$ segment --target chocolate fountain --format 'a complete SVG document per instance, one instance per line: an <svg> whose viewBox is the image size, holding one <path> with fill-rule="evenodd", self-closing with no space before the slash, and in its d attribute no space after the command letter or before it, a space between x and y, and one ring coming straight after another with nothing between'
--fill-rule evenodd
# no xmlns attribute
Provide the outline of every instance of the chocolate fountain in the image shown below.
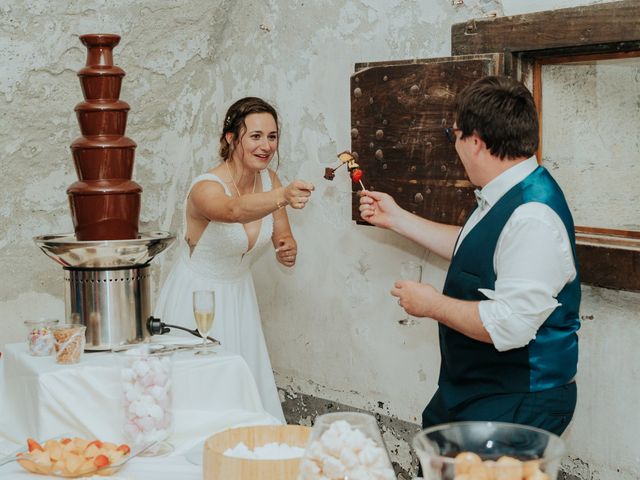
<svg viewBox="0 0 640 480"><path fill-rule="evenodd" d="M88 34L79 37L87 49L86 66L78 72L85 101L78 104L75 109L82 136L70 144L78 180L67 188L75 234L44 235L34 238L37 245L50 257L63 266L65 285L65 309L68 322L86 325L86 350L107 350L119 345L143 341L150 335L145 324L151 315L150 296L150 261L169 246L175 237L167 232L138 232L138 225L142 187L131 180L136 143L125 135L129 105L119 99L124 71L113 64L112 50L119 42L120 36L111 34Z"/></svg>

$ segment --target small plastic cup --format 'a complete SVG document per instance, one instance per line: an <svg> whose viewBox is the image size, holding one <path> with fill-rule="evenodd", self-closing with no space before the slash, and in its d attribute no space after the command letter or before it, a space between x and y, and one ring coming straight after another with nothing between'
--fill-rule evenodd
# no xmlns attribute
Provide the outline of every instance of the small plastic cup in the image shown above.
<svg viewBox="0 0 640 480"><path fill-rule="evenodd" d="M52 354L54 350L54 340L52 328L57 325L58 321L57 319L40 319L38 320L26 320L24 323L28 330L27 341L29 354L33 356L48 356Z"/></svg>
<svg viewBox="0 0 640 480"><path fill-rule="evenodd" d="M85 335L86 326L79 324L64 324L54 327L53 326L54 345L56 357L56 362L62 364L71 364L80 363L86 342Z"/></svg>

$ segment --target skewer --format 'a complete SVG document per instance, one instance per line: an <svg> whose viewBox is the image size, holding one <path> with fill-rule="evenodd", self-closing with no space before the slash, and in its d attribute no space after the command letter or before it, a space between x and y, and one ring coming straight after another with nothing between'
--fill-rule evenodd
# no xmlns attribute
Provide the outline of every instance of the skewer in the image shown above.
<svg viewBox="0 0 640 480"><path fill-rule="evenodd" d="M335 171L345 164L346 164L351 179L353 183L358 183L362 190L367 190L361 179L363 172L359 167L353 154L347 150L337 155L341 163L335 168L326 167L325 170L324 178L331 181L335 175Z"/></svg>

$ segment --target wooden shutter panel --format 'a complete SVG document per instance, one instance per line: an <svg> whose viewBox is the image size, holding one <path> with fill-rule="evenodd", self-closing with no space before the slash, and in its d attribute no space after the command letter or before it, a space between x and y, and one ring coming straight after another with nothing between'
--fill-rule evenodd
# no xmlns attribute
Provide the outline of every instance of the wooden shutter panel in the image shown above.
<svg viewBox="0 0 640 480"><path fill-rule="evenodd" d="M499 74L503 71L502 54L485 54L418 60L407 62L384 62L356 65L356 71L351 78L351 123L352 149L364 173L363 182L366 188L391 194L400 206L422 217L441 222L460 225L465 221L475 201L473 190L454 148L446 139L442 128L453 124L455 95L463 88L482 76ZM362 224L358 208L357 185L353 185L352 218Z"/></svg>

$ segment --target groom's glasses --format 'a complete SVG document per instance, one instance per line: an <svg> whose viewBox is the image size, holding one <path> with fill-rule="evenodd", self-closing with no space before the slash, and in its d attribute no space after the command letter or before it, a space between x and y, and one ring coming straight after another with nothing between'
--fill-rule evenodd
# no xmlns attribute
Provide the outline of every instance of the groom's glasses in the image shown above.
<svg viewBox="0 0 640 480"><path fill-rule="evenodd" d="M447 139L451 144L455 144L455 143L457 139L456 132L461 131L461 129L454 127L444 127L443 130Z"/></svg>

